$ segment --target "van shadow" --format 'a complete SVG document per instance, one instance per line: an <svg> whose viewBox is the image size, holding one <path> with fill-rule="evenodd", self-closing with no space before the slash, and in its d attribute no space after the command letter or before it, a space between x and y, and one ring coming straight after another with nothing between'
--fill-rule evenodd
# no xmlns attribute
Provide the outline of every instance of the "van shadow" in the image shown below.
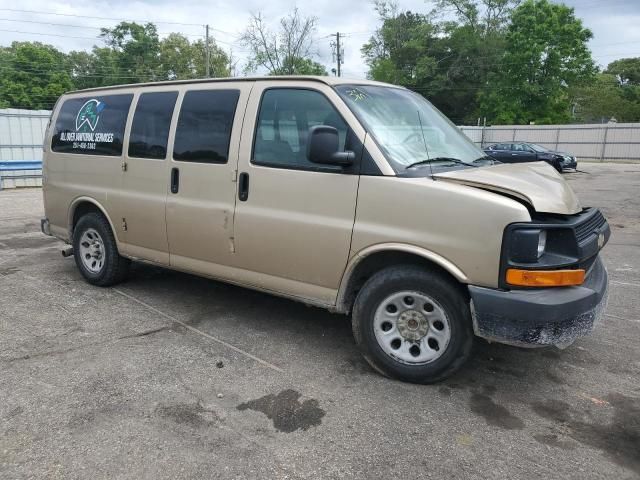
<svg viewBox="0 0 640 480"><path fill-rule="evenodd" d="M127 285L145 293L146 298L156 297L162 302L167 302L191 325L212 334L231 335L228 339L257 340L276 349L286 348L293 359L299 351L302 361L314 361L318 359L325 364L325 371L333 367L336 376L345 375L352 381L358 376L378 375L358 352L352 335L350 317L303 304L295 301L201 277L136 263ZM471 360L455 376L446 382L449 388L471 387L488 383L498 386L502 384L508 389L539 389L543 384L550 388L567 384L564 369L559 368L560 363L593 367L600 362L586 350L524 349L477 340Z"/></svg>
<svg viewBox="0 0 640 480"><path fill-rule="evenodd" d="M303 342L313 350L325 348L336 349L337 345L345 349L354 349L349 318L344 315L331 313L326 310L266 293L198 276L141 264L134 264L126 286L145 293L146 298L156 298L162 303L169 303L173 311L181 313L180 318L190 325L208 332L215 330L232 334L235 338L259 337L274 344L291 343L292 347Z"/></svg>

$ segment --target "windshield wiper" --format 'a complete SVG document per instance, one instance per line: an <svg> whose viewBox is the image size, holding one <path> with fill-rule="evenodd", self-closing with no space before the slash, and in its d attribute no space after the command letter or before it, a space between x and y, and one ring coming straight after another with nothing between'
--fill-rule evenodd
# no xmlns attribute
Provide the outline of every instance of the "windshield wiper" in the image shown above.
<svg viewBox="0 0 640 480"><path fill-rule="evenodd" d="M478 168L478 166L467 163L459 159L451 157L435 157L435 158L420 160L409 165L404 169L410 169L410 168L422 165L429 164L436 162L448 162L459 165L463 165L471 167Z"/></svg>
<svg viewBox="0 0 640 480"><path fill-rule="evenodd" d="M477 158L471 163L475 163L483 161L489 161L493 164L498 164L503 163L493 157L492 157L488 155Z"/></svg>

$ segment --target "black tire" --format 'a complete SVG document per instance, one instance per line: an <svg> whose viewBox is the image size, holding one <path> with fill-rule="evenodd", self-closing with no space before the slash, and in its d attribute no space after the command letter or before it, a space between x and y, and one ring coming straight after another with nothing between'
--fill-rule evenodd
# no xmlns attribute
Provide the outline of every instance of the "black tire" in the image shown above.
<svg viewBox="0 0 640 480"><path fill-rule="evenodd" d="M355 301L352 316L352 329L357 344L364 357L375 370L386 376L409 382L426 384L438 382L452 375L467 361L471 354L474 340L469 302L459 284L439 273L408 265L386 268L372 276L361 289ZM418 364L407 364L386 353L377 341L374 329L374 321L375 313L381 302L395 293L407 290L423 293L433 299L441 306L449 320L451 335L445 351L439 357L428 363Z"/></svg>
<svg viewBox="0 0 640 480"><path fill-rule="evenodd" d="M562 165L560 161L555 161L553 165L554 167L558 172L558 173L562 174L564 170L563 169Z"/></svg>
<svg viewBox="0 0 640 480"><path fill-rule="evenodd" d="M109 223L103 215L98 213L93 212L82 216L75 226L73 233L73 241L74 257L76 264L82 275L88 283L95 285L104 287L113 285L122 282L126 277L128 273L131 261L119 255L114 236ZM104 248L104 262L99 272L92 272L85 266L81 258L80 243L83 233L89 229L93 229L99 234L103 242Z"/></svg>

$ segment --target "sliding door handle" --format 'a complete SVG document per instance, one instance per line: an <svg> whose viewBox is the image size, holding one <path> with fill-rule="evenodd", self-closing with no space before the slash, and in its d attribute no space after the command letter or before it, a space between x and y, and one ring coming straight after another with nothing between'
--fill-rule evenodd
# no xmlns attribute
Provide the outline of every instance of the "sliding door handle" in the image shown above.
<svg viewBox="0 0 640 480"><path fill-rule="evenodd" d="M249 173L244 172L239 175L238 190L238 197L240 201L245 201L248 199L249 191Z"/></svg>
<svg viewBox="0 0 640 480"><path fill-rule="evenodd" d="M171 183L170 185L171 193L176 194L178 193L179 189L179 169L174 167L171 171Z"/></svg>

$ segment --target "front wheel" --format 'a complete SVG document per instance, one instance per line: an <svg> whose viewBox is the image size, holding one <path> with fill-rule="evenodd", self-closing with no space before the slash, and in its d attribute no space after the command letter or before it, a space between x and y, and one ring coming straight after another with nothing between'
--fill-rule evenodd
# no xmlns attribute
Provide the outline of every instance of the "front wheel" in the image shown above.
<svg viewBox="0 0 640 480"><path fill-rule="evenodd" d="M560 161L556 161L553 163L553 167L558 171L558 173L562 174L563 172L563 167Z"/></svg>
<svg viewBox="0 0 640 480"><path fill-rule="evenodd" d="M129 272L130 260L119 255L115 239L108 222L104 216L98 213L89 213L80 218L73 231L73 246L76 265L87 282L100 286L109 286L121 282Z"/></svg>
<svg viewBox="0 0 640 480"><path fill-rule="evenodd" d="M440 381L450 376L461 367L470 356L473 343L473 335L469 305L459 286L443 275L412 266L389 267L377 273L367 281L357 296L352 315L352 324L355 340L364 356L373 368L387 376L414 383L432 383Z"/></svg>

